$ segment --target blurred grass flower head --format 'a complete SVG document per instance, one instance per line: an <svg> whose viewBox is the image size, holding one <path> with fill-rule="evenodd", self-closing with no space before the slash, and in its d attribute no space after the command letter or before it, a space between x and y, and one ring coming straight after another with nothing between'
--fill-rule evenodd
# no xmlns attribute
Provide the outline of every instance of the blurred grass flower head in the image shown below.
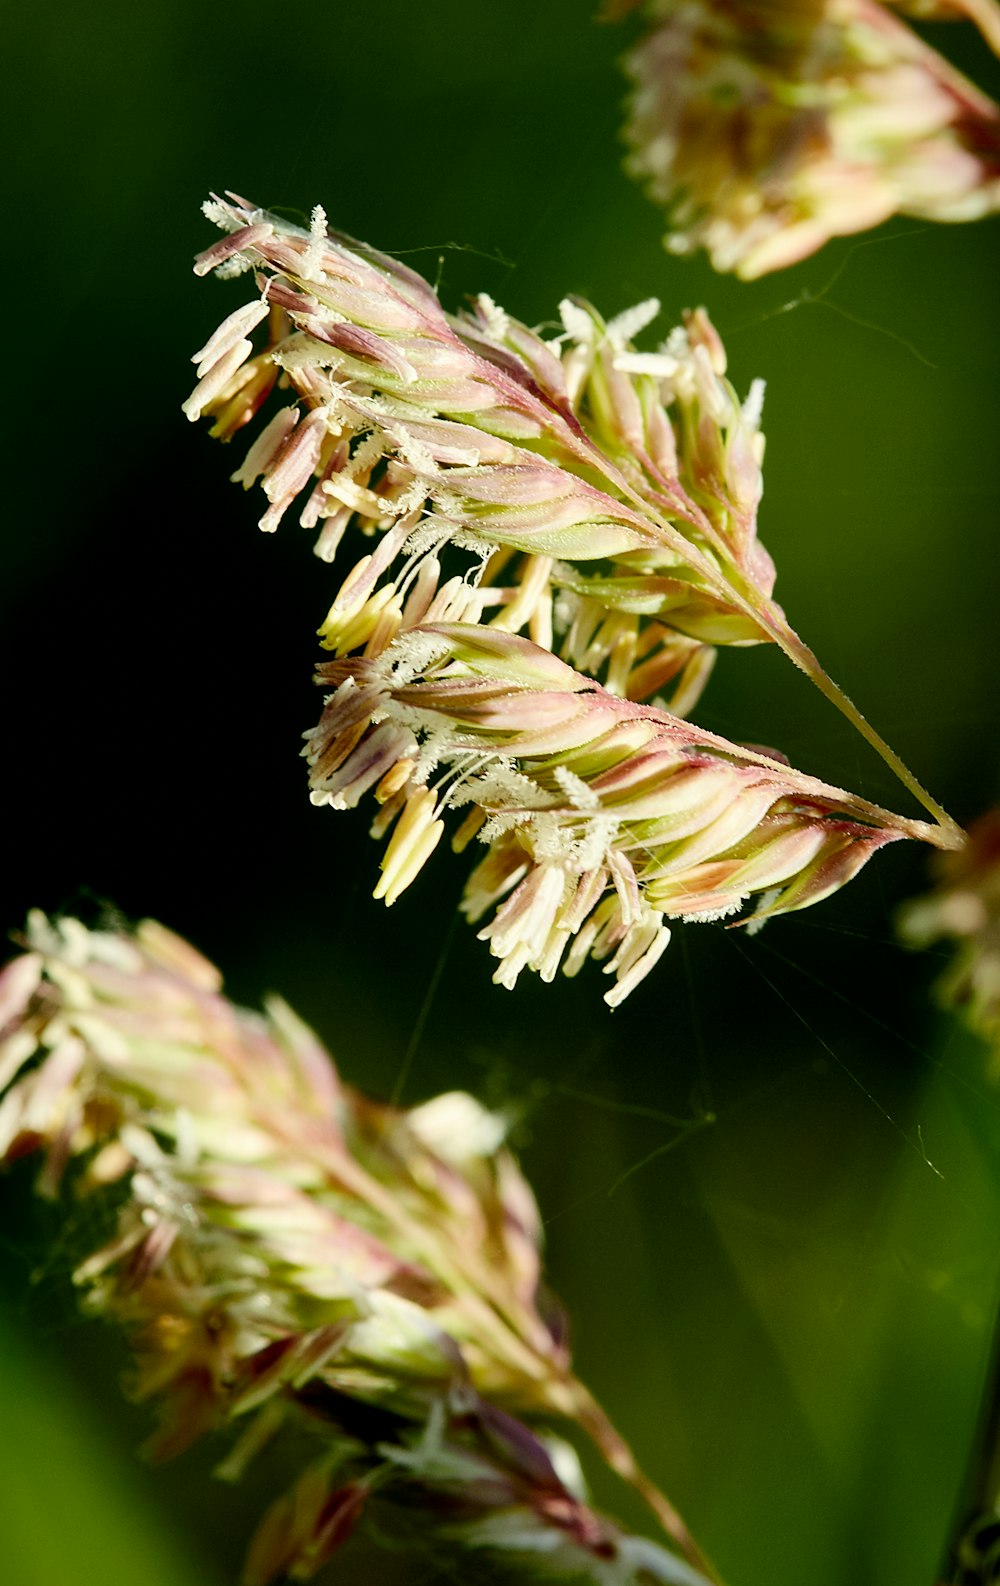
<svg viewBox="0 0 1000 1586"><path fill-rule="evenodd" d="M977 219L1000 208L1000 109L878 0L650 0L642 8L651 28L625 59L632 85L625 129L629 170L668 211L667 248L678 254L705 248L716 268L750 279L804 259L832 237L863 231L899 213L942 222ZM924 18L970 16L1000 50L1000 12L992 0L919 1L899 8Z"/></svg>
<svg viewBox="0 0 1000 1586"><path fill-rule="evenodd" d="M242 1429L219 1471L232 1478L288 1422L311 1426L319 1453L267 1515L249 1553L247 1582L311 1575L348 1534L370 1498L398 1498L453 1541L531 1556L533 1568L580 1575L614 1586L655 1579L693 1586L704 1577L670 1551L624 1534L588 1509L572 1450L528 1428L517 1415L559 1417L584 1427L616 1469L643 1492L678 1545L696 1562L700 1556L678 1516L637 1470L626 1446L571 1371L563 1315L541 1287L538 1213L532 1193L504 1142L505 1123L464 1093L449 1093L408 1111L381 1104L344 1085L317 1039L279 998L270 998L264 1018L236 1009L222 994L219 973L187 943L150 920L131 933L34 915L29 920L25 952L0 973L0 1162L41 1153L40 1192L95 1197L112 1223L109 1237L74 1272L87 1309L121 1325L133 1349L132 1394L160 1405L160 1427L149 1448L156 1458L174 1455L208 1432Z"/></svg>
<svg viewBox="0 0 1000 1586"><path fill-rule="evenodd" d="M961 1013L971 1028L992 1047L992 1077L1000 1079L1000 810L992 809L970 826L968 846L957 853L939 856L935 868L935 887L930 893L909 903L902 912L900 926L904 938L913 946L924 947L940 941L954 944L954 959L936 986L941 1003Z"/></svg>

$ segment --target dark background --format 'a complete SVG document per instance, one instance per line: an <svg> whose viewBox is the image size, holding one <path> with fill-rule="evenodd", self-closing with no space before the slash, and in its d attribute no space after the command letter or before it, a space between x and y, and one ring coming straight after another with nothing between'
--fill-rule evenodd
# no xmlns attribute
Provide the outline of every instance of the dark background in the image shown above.
<svg viewBox="0 0 1000 1586"><path fill-rule="evenodd" d="M245 284L194 280L189 260L214 237L198 206L212 187L303 215L322 201L333 224L401 255L438 282L447 306L482 288L529 324L550 320L566 291L589 295L608 314L657 294L663 335L685 306L705 301L726 340L736 387L766 376L768 452L761 535L779 565L778 597L830 670L955 816L965 822L997 797L997 223L947 228L903 220L750 286L663 253L658 215L620 170L620 56L630 30L597 26L578 0L226 6L152 0L144 5L21 8L7 17L7 510L0 609L9 803L2 917L13 930L31 905L157 915L218 961L240 1001L277 988L321 1031L350 1080L408 1102L457 1086L507 1108L548 1224L551 1277L573 1314L579 1367L735 1586L929 1586L963 1474L993 1327L1000 1267L997 1099L981 1052L934 1010L929 988L943 958L907 954L893 940L898 902L927 885L926 855L910 844L888 850L841 896L750 939L715 926L681 928L654 976L612 1017L593 965L574 982L495 989L487 950L453 914L468 861L441 853L391 912L370 900L378 863L364 817L311 808L296 750L320 703L310 680L315 631L342 571L318 562L292 516L274 538L256 532L260 503L226 482L246 442L223 451L178 411L193 382L188 356L246 295ZM209 1482L213 1450L153 1473L134 1459L149 1417L119 1399L119 1341L75 1316L68 1273L87 1248L83 1217L37 1207L26 1168L7 1181L0 1255L0 1499L5 1567L19 1586L221 1586L234 1579L268 1473L236 1493ZM764 649L723 654L698 721L733 738L778 745L800 767L910 812L887 771L780 655ZM345 1583L444 1580L446 1562L350 1547L338 1565ZM968 29L930 33L997 95L1000 69ZM598 1474L599 1499L644 1526L630 1497Z"/></svg>

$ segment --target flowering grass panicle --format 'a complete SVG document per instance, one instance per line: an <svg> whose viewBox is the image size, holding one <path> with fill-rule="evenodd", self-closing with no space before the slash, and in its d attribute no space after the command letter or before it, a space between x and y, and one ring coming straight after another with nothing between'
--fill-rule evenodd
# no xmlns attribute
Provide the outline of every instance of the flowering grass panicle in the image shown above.
<svg viewBox="0 0 1000 1586"><path fill-rule="evenodd" d="M960 843L961 832L824 672L773 599L774 565L756 536L756 512L761 492L760 381L741 404L727 379L723 344L703 311L697 311L654 352L637 352L632 339L659 310L651 301L608 322L580 300L562 302L562 334L547 342L482 295L466 315L448 316L427 282L397 262L329 230L319 207L307 232L230 196L205 207L226 235L198 259L198 273L253 271L258 297L230 315L196 356L199 382L184 408L191 419L210 414L215 434L227 440L252 418L275 385L293 394L255 439L234 478L248 487L260 478L269 503L260 527L273 530L294 502L301 501L300 522L320 529L318 553L332 559L350 521L358 519L375 545L343 582L320 633L337 653L384 645L395 628L442 620L490 624L560 653L616 694L639 700L671 684L675 714L691 710L709 674L714 644L777 643L871 742L938 823L921 834L944 847ZM268 345L256 354L249 334L267 319ZM472 561L440 581L444 563L464 554Z"/></svg>
<svg viewBox="0 0 1000 1586"><path fill-rule="evenodd" d="M667 247L678 254L705 248L716 268L752 278L799 261L833 237L866 229L900 213L943 222L975 219L1000 208L1000 109L876 0L647 0L649 31L626 59L632 85L626 128L630 170L668 211ZM946 4L918 2L902 8L922 17L967 14L1000 49L1000 11L991 0Z"/></svg>
<svg viewBox="0 0 1000 1586"><path fill-rule="evenodd" d="M272 531L298 497L302 524L321 527L317 552L331 559L351 518L382 539L372 580L413 543L455 544L484 559L497 547L549 560L548 594L590 595L611 611L641 615L708 642L759 642L767 638L743 586L769 601L775 568L756 541L755 514L761 490L760 382L742 405L726 380L723 345L701 310L654 353L637 353L630 340L656 316L660 306L651 300L607 323L587 304L568 298L561 305L562 332L547 342L481 295L465 315L447 316L427 283L389 258L327 229L320 209L309 233L239 202L212 201L207 212L231 234L200 257L198 271L229 270L235 258L255 268L260 298L232 314L196 356L200 380L184 409L192 419L209 414L215 435L227 440L252 417L276 384L294 395L257 438L233 478L248 488L260 478L269 503L260 527ZM254 357L249 332L268 319L269 345ZM607 563L604 578L588 584L577 564Z"/></svg>
<svg viewBox="0 0 1000 1586"><path fill-rule="evenodd" d="M448 810L468 809L452 841L459 849L476 836L488 849L467 884L462 910L473 921L500 905L480 934L501 961L494 979L509 988L526 967L551 980L560 967L572 976L590 954L616 979L604 998L614 1008L653 967L669 941L669 919L710 920L734 914L752 897L758 901L751 923L808 906L843 886L878 848L912 832L910 822L660 711L616 697L524 637L465 622L436 622L401 631L380 651L322 664L317 679L331 690L320 722L306 742L313 802L352 808L370 790L381 806L372 831L380 837L392 828L375 894L391 904L414 879L443 836Z"/></svg>
<svg viewBox="0 0 1000 1586"><path fill-rule="evenodd" d="M219 1469L232 1478L287 1423L312 1428L319 1448L290 1495L276 1502L250 1551L247 1582L310 1576L346 1535L368 1501L393 1498L421 1516L427 1534L531 1555L535 1565L610 1583L702 1580L670 1551L630 1538L588 1510L565 1454L556 1459L517 1415L560 1417L586 1429L611 1465L643 1493L678 1546L698 1565L699 1553L675 1511L638 1470L627 1447L570 1369L563 1316L540 1286L539 1221L533 1196L503 1140L505 1124L460 1092L405 1111L376 1102L343 1084L318 1040L279 999L270 999L264 1018L235 1009L222 995L218 971L184 941L148 920L133 934L34 915L29 920L25 951L0 976L0 1162L40 1153L39 1190L51 1197L69 1190L103 1207L110 1235L74 1272L87 1308L124 1328L133 1352L132 1393L160 1405L160 1426L149 1452L167 1458L207 1433L234 1428L241 1434Z"/></svg>

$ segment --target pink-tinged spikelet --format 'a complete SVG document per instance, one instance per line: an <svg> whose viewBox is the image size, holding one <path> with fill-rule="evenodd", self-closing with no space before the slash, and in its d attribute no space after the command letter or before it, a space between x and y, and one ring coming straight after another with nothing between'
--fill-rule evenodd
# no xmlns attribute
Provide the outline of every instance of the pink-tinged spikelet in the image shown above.
<svg viewBox="0 0 1000 1586"><path fill-rule="evenodd" d="M497 908L480 934L501 961L494 979L509 988L526 967L551 980L559 968L573 975L590 954L616 979L604 999L617 1006L653 967L670 939L669 920L713 920L737 914L751 898L757 901L751 924L816 903L846 883L878 848L909 833L906 821L652 707L623 701L526 638L467 622L437 621L396 632L384 648L320 665L317 681L331 690L319 726L306 737L313 802L346 809L371 790L382 806L372 831L381 837L395 820L375 894L392 904L417 875L444 833L449 810L467 811L454 839L459 848L476 836L488 850L470 877L461 909L472 921Z"/></svg>

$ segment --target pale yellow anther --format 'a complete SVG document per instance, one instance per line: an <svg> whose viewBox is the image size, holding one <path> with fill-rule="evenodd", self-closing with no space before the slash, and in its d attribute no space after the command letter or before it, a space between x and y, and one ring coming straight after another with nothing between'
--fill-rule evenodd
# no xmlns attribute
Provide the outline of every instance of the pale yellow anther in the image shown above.
<svg viewBox="0 0 1000 1586"><path fill-rule="evenodd" d="M412 795L401 814L381 862L382 875L372 895L377 899L383 899L389 907L413 881L439 841L444 829L443 821L434 819L435 797L428 789L422 788Z"/></svg>
<svg viewBox="0 0 1000 1586"><path fill-rule="evenodd" d="M483 584L488 585L495 584L503 570L516 554L514 547L500 544L487 560L483 573Z"/></svg>
<svg viewBox="0 0 1000 1586"><path fill-rule="evenodd" d="M406 798L405 789L389 797L375 815L369 828L370 837L380 841L386 835L405 804Z"/></svg>
<svg viewBox="0 0 1000 1586"><path fill-rule="evenodd" d="M402 606L401 597L397 594L395 598L387 604L380 614L365 647L364 654L370 657L381 654L397 635L402 624Z"/></svg>
<svg viewBox="0 0 1000 1586"><path fill-rule="evenodd" d="M358 514L373 518L381 518L392 511L392 504L382 497L343 474L338 474L323 483L324 491Z"/></svg>
<svg viewBox="0 0 1000 1586"><path fill-rule="evenodd" d="M528 628L529 636L534 643L547 650L552 650L554 646L552 600L550 587L546 586L539 598L530 616Z"/></svg>
<svg viewBox="0 0 1000 1586"><path fill-rule="evenodd" d="M392 884L385 892L385 901L387 906L391 906L416 877L436 847L444 831L444 821L437 820L424 830L411 849L405 865L397 874Z"/></svg>
<svg viewBox="0 0 1000 1586"><path fill-rule="evenodd" d="M416 762L410 758L402 758L395 763L380 780L375 790L375 798L379 804L384 804L404 787L410 776Z"/></svg>
<svg viewBox="0 0 1000 1586"><path fill-rule="evenodd" d="M341 619L339 623L331 622L332 612L324 625L326 635L322 642L324 648L335 649L342 654L358 647L367 641L375 630L384 611L396 597L396 592L392 586L386 586L376 592L359 606L339 614Z"/></svg>
<svg viewBox="0 0 1000 1586"><path fill-rule="evenodd" d="M231 382L234 388L232 394L228 392L216 399L210 410L216 420L208 433L214 438L230 439L247 423L253 418L259 405L261 388L273 380L272 360L268 354L262 354L248 363L240 372L245 378ZM247 481L243 489L251 488Z"/></svg>
<svg viewBox="0 0 1000 1586"><path fill-rule="evenodd" d="M460 853L477 834L486 822L486 813L482 808L474 807L469 812L451 839L451 845L454 852Z"/></svg>
<svg viewBox="0 0 1000 1586"><path fill-rule="evenodd" d="M331 612L339 607L345 608L352 604L351 597L351 592L370 564L372 559L372 554L370 553L362 557L355 565L342 584L335 601Z"/></svg>
<svg viewBox="0 0 1000 1586"><path fill-rule="evenodd" d="M492 621L491 625L504 631L516 632L527 623L542 596L546 592L552 565L552 558L548 556L531 556L526 561L521 580L509 602Z"/></svg>
<svg viewBox="0 0 1000 1586"><path fill-rule="evenodd" d="M323 622L317 630L325 649L335 649L340 632L364 609L369 597L363 595L352 600L350 591L360 581L372 558L370 553L360 559L342 585Z"/></svg>
<svg viewBox="0 0 1000 1586"><path fill-rule="evenodd" d="M622 632L612 649L606 677L606 686L609 692L620 697L627 697L630 674L635 657L636 643L635 627L628 631Z"/></svg>

